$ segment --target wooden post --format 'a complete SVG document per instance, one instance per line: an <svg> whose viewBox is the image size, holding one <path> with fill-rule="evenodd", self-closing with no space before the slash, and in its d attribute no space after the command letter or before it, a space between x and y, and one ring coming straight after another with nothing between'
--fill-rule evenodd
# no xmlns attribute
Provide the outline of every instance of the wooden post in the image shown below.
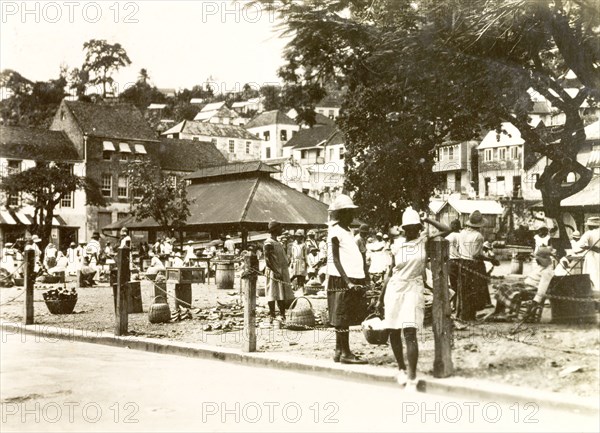
<svg viewBox="0 0 600 433"><path fill-rule="evenodd" d="M128 299L127 294L130 270L130 265L129 261L130 257L130 248L119 248L117 258L118 270L118 279L116 295L116 309L115 314L116 318L115 327L115 335L117 336L126 335L128 330Z"/></svg>
<svg viewBox="0 0 600 433"><path fill-rule="evenodd" d="M242 351L247 352L255 352L257 340L256 331L256 290L258 270L259 265L257 257L253 249L250 249L244 259L246 268L241 280L242 295L244 298L244 334L242 340Z"/></svg>
<svg viewBox="0 0 600 433"><path fill-rule="evenodd" d="M34 323L34 293L35 271L35 251L31 249L25 249L24 254L24 262L25 266L24 273L24 283L25 297L24 316L23 321L26 326Z"/></svg>
<svg viewBox="0 0 600 433"><path fill-rule="evenodd" d="M443 238L437 237L430 241L430 249L431 267L433 282L433 303L432 308L434 343L434 357L433 376L437 378L442 378L451 376L453 372L453 366L451 352L453 325L451 318L451 309L449 301L448 282L448 273L447 264L449 256L449 242Z"/></svg>

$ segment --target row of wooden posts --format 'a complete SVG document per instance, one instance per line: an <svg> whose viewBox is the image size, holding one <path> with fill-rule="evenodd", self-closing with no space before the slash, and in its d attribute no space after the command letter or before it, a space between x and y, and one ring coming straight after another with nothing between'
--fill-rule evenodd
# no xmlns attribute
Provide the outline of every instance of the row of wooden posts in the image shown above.
<svg viewBox="0 0 600 433"><path fill-rule="evenodd" d="M433 372L434 377L449 377L453 372L451 353L453 327L449 297L447 264L448 260L448 240L436 238L430 242L431 269L433 278L433 303L432 307L434 344L435 350ZM114 332L115 336L122 336L128 333L128 294L130 278L130 249L124 248L118 251L117 258L118 275L115 295L115 325ZM256 279L243 280L244 306L244 332L245 338L242 338L242 350L246 352L255 352L257 340L256 329ZM25 305L24 324L34 324L33 295L35 277L34 266L35 255L33 250L26 250L25 255Z"/></svg>

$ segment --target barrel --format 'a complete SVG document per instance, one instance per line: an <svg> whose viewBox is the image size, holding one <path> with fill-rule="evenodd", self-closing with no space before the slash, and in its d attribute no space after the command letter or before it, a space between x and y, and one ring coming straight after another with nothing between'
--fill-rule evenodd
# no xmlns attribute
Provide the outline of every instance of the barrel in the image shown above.
<svg viewBox="0 0 600 433"><path fill-rule="evenodd" d="M591 286L591 282L588 274L575 275L557 276L552 278L547 293L550 298L552 323L567 324L597 324L597 319L595 298Z"/></svg>
<svg viewBox="0 0 600 433"><path fill-rule="evenodd" d="M523 261L521 260L517 257L513 257L511 260L511 269L510 273L513 274L517 274L521 275L523 272Z"/></svg>
<svg viewBox="0 0 600 433"><path fill-rule="evenodd" d="M234 266L234 262L226 261L216 261L216 282L218 290L232 290L234 286L235 270Z"/></svg>

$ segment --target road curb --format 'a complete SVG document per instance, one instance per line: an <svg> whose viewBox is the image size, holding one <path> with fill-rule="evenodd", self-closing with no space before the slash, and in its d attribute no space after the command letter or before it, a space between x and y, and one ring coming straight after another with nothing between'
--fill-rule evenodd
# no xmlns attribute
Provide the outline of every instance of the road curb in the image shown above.
<svg viewBox="0 0 600 433"><path fill-rule="evenodd" d="M329 376L334 376L357 381L379 382L385 384L395 385L394 370L371 366L352 366L336 364L329 360L321 360L262 352L246 353L236 349L212 346L213 345L176 342L133 336L118 337L105 332L93 332L77 329L62 328L48 325L26 325L10 322L0 322L2 333L8 332L12 334L29 335L55 340L65 340L106 345L156 353L216 360L254 366L276 368ZM533 403L545 408L587 414L597 415L599 411L598 402L594 399L543 391L500 384L493 382L456 377L444 379L426 377L420 379L418 389L423 392L440 395L451 396L478 401L513 403Z"/></svg>

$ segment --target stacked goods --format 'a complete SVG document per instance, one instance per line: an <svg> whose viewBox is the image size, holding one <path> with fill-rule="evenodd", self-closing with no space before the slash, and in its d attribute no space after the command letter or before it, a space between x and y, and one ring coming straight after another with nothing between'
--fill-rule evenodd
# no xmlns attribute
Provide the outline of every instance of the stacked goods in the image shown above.
<svg viewBox="0 0 600 433"><path fill-rule="evenodd" d="M67 287L61 288L51 289L43 293L44 300L51 314L70 314L72 313L77 302L77 294L75 288L68 289Z"/></svg>

